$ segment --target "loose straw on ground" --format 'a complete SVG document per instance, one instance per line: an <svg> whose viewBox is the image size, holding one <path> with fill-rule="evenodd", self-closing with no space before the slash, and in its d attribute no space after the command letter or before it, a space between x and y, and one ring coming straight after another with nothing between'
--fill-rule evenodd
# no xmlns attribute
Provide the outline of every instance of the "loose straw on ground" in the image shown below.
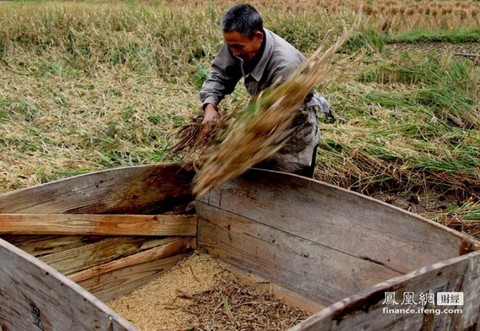
<svg viewBox="0 0 480 331"><path fill-rule="evenodd" d="M242 114L227 131L226 138L217 147L197 174L193 191L197 195L202 195L214 186L220 185L230 179L240 175L256 164L272 156L282 148L292 132L291 123L297 111L303 103L306 97L314 88L318 84L324 81L331 71L329 61L333 56L356 32L360 23L360 15L358 15L352 28L344 33L322 56L318 57L323 50L321 46L311 57L280 85L277 84L266 90L248 106Z"/></svg>

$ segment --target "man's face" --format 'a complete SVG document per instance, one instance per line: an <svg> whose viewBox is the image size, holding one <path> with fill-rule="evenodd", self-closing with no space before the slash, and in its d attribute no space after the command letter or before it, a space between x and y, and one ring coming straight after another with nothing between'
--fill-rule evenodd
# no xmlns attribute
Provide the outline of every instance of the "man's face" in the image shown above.
<svg viewBox="0 0 480 331"><path fill-rule="evenodd" d="M256 31L252 39L242 35L236 31L231 32L224 32L223 35L224 41L233 55L233 56L241 58L244 62L249 62L253 60L259 51L261 47L263 38L263 33L259 31Z"/></svg>

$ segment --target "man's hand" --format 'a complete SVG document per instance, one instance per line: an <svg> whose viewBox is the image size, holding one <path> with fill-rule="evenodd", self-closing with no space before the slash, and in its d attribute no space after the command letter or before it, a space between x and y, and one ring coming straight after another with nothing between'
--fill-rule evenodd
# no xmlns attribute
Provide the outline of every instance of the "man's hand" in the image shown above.
<svg viewBox="0 0 480 331"><path fill-rule="evenodd" d="M218 121L220 117L217 111L215 106L212 104L207 104L204 110L204 116L202 122L202 126L197 139L202 140L206 138L212 126L212 124L214 124Z"/></svg>
<svg viewBox="0 0 480 331"><path fill-rule="evenodd" d="M219 115L217 111L215 106L212 104L207 104L204 111L204 117L202 121L202 123L211 123L219 120Z"/></svg>

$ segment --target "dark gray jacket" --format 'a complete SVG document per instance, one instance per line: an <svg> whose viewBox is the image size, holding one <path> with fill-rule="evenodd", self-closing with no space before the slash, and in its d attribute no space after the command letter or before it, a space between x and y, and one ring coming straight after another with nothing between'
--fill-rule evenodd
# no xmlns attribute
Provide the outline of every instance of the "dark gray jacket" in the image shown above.
<svg viewBox="0 0 480 331"><path fill-rule="evenodd" d="M213 104L217 106L224 96L232 93L239 80L243 77L247 91L254 96L271 85L278 80L283 80L290 76L306 58L295 48L285 40L269 30L265 29L265 48L261 58L251 73L245 74L243 68L243 63L241 59L233 57L224 43L212 64L212 68L199 93L202 102L204 106L209 103Z"/></svg>

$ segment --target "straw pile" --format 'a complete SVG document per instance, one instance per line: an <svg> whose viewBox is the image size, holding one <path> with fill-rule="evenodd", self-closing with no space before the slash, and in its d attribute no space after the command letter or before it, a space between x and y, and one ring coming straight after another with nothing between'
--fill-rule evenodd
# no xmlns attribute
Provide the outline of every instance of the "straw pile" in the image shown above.
<svg viewBox="0 0 480 331"><path fill-rule="evenodd" d="M280 299L276 297L268 290L257 287L255 283L247 283L238 278L224 263L203 252L196 251L170 270L156 278L144 286L127 295L108 302L109 306L135 325L139 330L152 331L195 330L255 330L270 331L285 330L299 323L311 315L307 311L288 305Z"/></svg>
<svg viewBox="0 0 480 331"><path fill-rule="evenodd" d="M221 138L216 139L222 142L215 145L206 152L202 152L206 160L197 174L193 191L197 195L201 195L214 186L219 185L243 173L256 164L272 156L282 148L292 132L291 124L296 112L303 103L307 95L314 89L315 85L325 81L332 68L329 62L335 53L353 36L359 25L360 19L360 14L351 29L347 31L327 50L320 56L323 50L322 46L283 83L272 86L250 102L246 109L224 130L219 130ZM201 143L212 143L211 139Z"/></svg>
<svg viewBox="0 0 480 331"><path fill-rule="evenodd" d="M279 300L274 298L273 295L265 291L260 291L246 284L239 282L236 278L224 279L215 286L205 291L192 295L192 303L186 307L185 310L197 317L197 325L193 328L198 331L205 330L223 330L227 331L244 330L259 330L270 331L286 330L296 325L310 316L308 312L295 307L290 306Z"/></svg>

